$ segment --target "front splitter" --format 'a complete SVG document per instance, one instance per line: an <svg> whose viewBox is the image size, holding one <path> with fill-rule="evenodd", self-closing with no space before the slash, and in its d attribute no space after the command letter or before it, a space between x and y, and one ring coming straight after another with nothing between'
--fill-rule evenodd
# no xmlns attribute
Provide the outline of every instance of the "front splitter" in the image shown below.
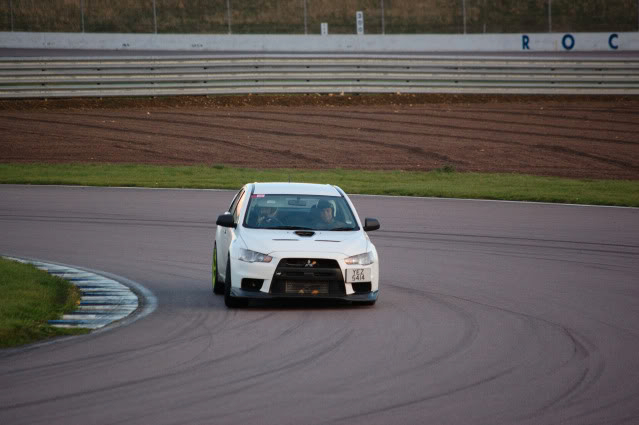
<svg viewBox="0 0 639 425"><path fill-rule="evenodd" d="M359 293L348 295L334 295L290 294L273 294L256 291L247 291L240 288L231 288L231 293L232 297L250 299L257 299L264 300L271 299L276 300L280 299L293 300L330 300L354 302L371 302L377 300L379 291L373 291L365 293Z"/></svg>

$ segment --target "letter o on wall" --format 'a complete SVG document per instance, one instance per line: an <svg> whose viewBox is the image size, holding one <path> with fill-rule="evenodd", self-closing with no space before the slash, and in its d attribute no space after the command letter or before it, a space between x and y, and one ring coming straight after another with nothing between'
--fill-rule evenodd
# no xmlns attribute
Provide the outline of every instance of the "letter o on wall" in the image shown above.
<svg viewBox="0 0 639 425"><path fill-rule="evenodd" d="M572 50L575 45L575 41L574 37L570 34L566 34L562 39L562 46L563 46L565 50Z"/></svg>
<svg viewBox="0 0 639 425"><path fill-rule="evenodd" d="M618 44L614 44L613 41L618 40L619 36L615 33L610 35L608 42L611 49L616 50L619 48Z"/></svg>

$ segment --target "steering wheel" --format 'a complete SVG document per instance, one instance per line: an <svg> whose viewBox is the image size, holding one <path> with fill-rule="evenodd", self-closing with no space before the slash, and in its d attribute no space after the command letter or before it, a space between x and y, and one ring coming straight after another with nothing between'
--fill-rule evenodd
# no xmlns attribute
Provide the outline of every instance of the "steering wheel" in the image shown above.
<svg viewBox="0 0 639 425"><path fill-rule="evenodd" d="M264 225L268 225L268 227L281 226L284 224L278 218L274 217L266 217L261 223L262 227Z"/></svg>

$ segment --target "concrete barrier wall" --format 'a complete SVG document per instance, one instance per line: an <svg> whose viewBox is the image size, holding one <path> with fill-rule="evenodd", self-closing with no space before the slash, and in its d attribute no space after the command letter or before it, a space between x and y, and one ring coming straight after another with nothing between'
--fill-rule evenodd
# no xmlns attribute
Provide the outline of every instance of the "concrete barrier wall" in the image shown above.
<svg viewBox="0 0 639 425"><path fill-rule="evenodd" d="M550 52L571 51L581 52L592 51L639 51L639 32L599 33L571 33L490 34L452 35L309 35L198 35L176 34L126 34L70 33L0 32L0 48L32 48L110 50L164 50L185 51L256 52L266 53L273 52L302 53L335 52L380 52L384 53L405 52Z"/></svg>

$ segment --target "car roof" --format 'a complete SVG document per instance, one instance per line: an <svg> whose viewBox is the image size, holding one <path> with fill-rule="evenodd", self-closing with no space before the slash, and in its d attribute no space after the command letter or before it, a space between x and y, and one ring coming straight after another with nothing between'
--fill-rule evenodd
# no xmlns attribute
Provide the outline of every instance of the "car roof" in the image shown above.
<svg viewBox="0 0 639 425"><path fill-rule="evenodd" d="M253 194L281 194L304 195L329 196L342 196L335 186L324 184L296 183L259 183L255 182Z"/></svg>

